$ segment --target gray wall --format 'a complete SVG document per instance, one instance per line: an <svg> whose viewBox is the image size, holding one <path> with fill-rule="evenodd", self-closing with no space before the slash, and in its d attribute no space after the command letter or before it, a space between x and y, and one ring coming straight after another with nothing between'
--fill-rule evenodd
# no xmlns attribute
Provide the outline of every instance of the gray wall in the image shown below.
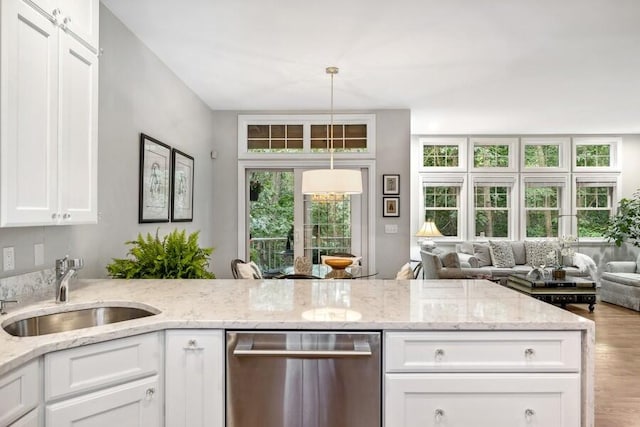
<svg viewBox="0 0 640 427"><path fill-rule="evenodd" d="M0 229L0 247L15 246L16 270L0 273L1 277L52 267L55 259L65 255L80 256L85 259L85 269L78 274L82 277L106 277L105 265L114 257L124 257L128 248L124 242L135 238L138 233L155 233L157 228L162 235L175 228L185 229L189 232L200 230L200 241L203 246L214 246L212 210L214 195L212 188L214 163L210 157L214 139L213 112L118 20L101 4L100 15L100 43L105 53L100 57L99 148L98 195L99 223L95 225ZM194 221L189 223L138 224L139 135L141 131L195 157L195 188ZM45 243L45 266L34 266L33 248L34 243Z"/></svg>
<svg viewBox="0 0 640 427"><path fill-rule="evenodd" d="M409 184L410 110L397 110L358 111L352 113L376 113L376 148L377 152L376 169L376 244L376 262L377 278L393 278L398 269L409 259L409 231L410 211ZM212 213L216 223L214 237L218 247L213 262L213 266L219 278L231 278L229 264L238 254L237 234L238 222L243 220L243 213L239 213L236 193L237 185L237 114L287 114L287 112L227 111L216 111L214 120L215 148L218 152L218 158L214 162L214 182L223 184L215 186L217 191ZM400 218L382 218L382 197L381 192L382 174L401 174ZM384 224L397 224L398 234L384 234Z"/></svg>

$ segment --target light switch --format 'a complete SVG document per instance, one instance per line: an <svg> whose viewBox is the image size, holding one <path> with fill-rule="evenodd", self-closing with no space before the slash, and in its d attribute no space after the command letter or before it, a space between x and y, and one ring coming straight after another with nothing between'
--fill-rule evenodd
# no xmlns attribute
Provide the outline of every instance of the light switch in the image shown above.
<svg viewBox="0 0 640 427"><path fill-rule="evenodd" d="M4 248L3 249L3 267L4 271L8 271L16 269L15 268L15 256L14 247L6 247Z"/></svg>
<svg viewBox="0 0 640 427"><path fill-rule="evenodd" d="M385 224L385 233L388 234L394 234L398 233L398 225L396 224Z"/></svg>

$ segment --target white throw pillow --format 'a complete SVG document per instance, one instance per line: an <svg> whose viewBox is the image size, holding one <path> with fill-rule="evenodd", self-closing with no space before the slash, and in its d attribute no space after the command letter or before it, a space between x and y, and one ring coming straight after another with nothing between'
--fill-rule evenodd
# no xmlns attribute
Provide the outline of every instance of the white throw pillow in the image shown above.
<svg viewBox="0 0 640 427"><path fill-rule="evenodd" d="M398 272L395 279L398 280L409 280L414 279L413 275L413 271L410 265L410 263L405 263Z"/></svg>
<svg viewBox="0 0 640 427"><path fill-rule="evenodd" d="M238 274L241 279L261 279L262 277L261 270L256 263L252 261L249 263L238 263L236 266Z"/></svg>

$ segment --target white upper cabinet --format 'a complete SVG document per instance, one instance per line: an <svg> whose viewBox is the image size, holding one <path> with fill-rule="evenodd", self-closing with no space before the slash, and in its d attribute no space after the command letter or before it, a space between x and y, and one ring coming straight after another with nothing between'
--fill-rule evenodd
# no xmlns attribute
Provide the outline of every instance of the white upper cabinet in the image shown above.
<svg viewBox="0 0 640 427"><path fill-rule="evenodd" d="M65 31L71 33L95 52L98 50L99 24L99 1L91 0L22 0L36 6Z"/></svg>
<svg viewBox="0 0 640 427"><path fill-rule="evenodd" d="M97 138L98 102L98 60L96 54L74 36L70 36L61 26L60 22L42 11L49 1L38 0L37 6L26 0L0 0L0 226L19 226L96 223L97 219ZM96 3L93 7L97 10L98 0L70 1L70 3Z"/></svg>

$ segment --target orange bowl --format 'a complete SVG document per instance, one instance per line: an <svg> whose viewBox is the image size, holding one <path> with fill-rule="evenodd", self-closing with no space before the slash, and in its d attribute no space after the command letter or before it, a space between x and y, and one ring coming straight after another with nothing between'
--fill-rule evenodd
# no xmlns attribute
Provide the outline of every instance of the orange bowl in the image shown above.
<svg viewBox="0 0 640 427"><path fill-rule="evenodd" d="M330 258L325 260L325 263L335 269L343 269L352 264L353 261L351 259L343 258Z"/></svg>

